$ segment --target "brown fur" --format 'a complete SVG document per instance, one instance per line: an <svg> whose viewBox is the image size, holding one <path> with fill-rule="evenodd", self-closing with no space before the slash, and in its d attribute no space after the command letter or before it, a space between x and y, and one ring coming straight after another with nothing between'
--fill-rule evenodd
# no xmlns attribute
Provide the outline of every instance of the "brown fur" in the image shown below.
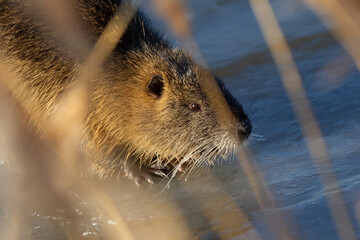
<svg viewBox="0 0 360 240"><path fill-rule="evenodd" d="M180 49L173 48L151 28L142 13L138 12L130 23L126 32L113 52L108 58L101 72L95 78L90 94L89 110L83 121L86 127L83 137L83 150L90 162L88 172L104 177L117 175L123 171L127 164L135 164L141 167L149 165L155 161L170 162L175 165L184 160L194 167L210 163L219 157L224 157L235 149L251 133L251 124L241 107L219 80L215 87L204 86L213 76L209 70L198 65ZM75 79L79 69L91 47L82 49L74 53L54 29L38 17L28 8L21 5L21 1L11 0L0 1L0 50L12 70L22 77L20 82L14 82L16 100L23 103L29 116L30 121L35 123L40 130L53 112L55 104L62 94ZM118 6L109 1L79 0L74 7L79 28L88 41L85 45L93 45L116 10ZM148 83L154 75L161 75L164 80L163 94L157 99L151 96L147 90ZM191 111L188 106L192 103L198 103L201 107L201 111ZM227 121L221 121L223 112L229 112L226 117Z"/></svg>

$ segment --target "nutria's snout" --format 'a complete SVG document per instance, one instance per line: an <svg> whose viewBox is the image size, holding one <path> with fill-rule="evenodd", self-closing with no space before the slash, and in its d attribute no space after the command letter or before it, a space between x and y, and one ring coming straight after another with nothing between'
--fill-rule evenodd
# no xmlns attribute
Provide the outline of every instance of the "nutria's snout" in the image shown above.
<svg viewBox="0 0 360 240"><path fill-rule="evenodd" d="M237 126L237 135L241 142L242 141L246 140L250 135L252 130L252 125L251 121L246 114L242 106L237 100L224 85L222 81L217 77L215 75L215 80L216 80L219 86L220 90L221 90L230 109L235 116L236 118Z"/></svg>

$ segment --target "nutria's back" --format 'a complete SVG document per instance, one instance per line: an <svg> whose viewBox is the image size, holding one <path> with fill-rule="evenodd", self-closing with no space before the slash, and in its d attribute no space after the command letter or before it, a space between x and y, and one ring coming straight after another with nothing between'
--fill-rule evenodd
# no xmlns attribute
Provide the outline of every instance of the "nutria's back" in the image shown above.
<svg viewBox="0 0 360 240"><path fill-rule="evenodd" d="M86 142L83 149L92 164L88 171L103 177L115 175L128 170L132 165L147 166L155 162L175 166L181 161L191 167L211 163L219 157L225 157L235 149L251 133L251 123L240 105L217 78L216 86L203 85L212 81L213 76L210 71L198 65L180 49L171 47L158 33L151 28L146 17L138 11L134 16L112 54L107 59L100 73L94 77L90 95L89 110L84 119L86 129L82 138ZM78 48L74 49L69 38L61 36L62 32L51 23L47 22L28 5L22 5L22 1L5 0L0 2L0 51L9 65L10 69L20 75L21 80L17 82L14 94L19 102L23 103L29 115L29 121L35 122L41 131L42 125L51 114L57 101L69 85L76 77L80 66L85 60L87 55L111 18L116 13L118 5L112 1L78 0L68 9L76 23L74 27L84 41ZM224 119L220 112L229 112Z"/></svg>

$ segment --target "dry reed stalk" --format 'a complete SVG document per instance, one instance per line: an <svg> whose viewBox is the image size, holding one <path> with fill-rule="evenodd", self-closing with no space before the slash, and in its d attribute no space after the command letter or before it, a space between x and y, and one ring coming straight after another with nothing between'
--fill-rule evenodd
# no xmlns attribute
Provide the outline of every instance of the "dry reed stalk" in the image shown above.
<svg viewBox="0 0 360 240"><path fill-rule="evenodd" d="M321 133L320 129L313 113L304 88L289 47L278 24L270 3L266 0L250 0L251 5L257 19L266 41L281 75L283 84L291 101L296 116L299 121L302 131L307 143L311 155L318 170L321 182L324 188L327 201L340 238L343 239L356 239L356 235L343 200L340 187L335 174L332 168L329 154Z"/></svg>
<svg viewBox="0 0 360 240"><path fill-rule="evenodd" d="M6 228L7 232L5 233L6 239L24 239L23 229L26 229L25 224L27 215L31 207L37 206L41 206L46 209L54 207L61 207L69 210L70 202L66 195L61 193L63 189L59 189L53 181L57 176L54 170L60 165L55 161L52 149L34 134L30 127L26 126L21 122L24 117L24 112L20 106L11 103L7 97L12 93L6 91L6 85L0 80L0 85L2 90L1 95L1 111L2 115L1 122L2 132L5 136L12 158L20 167L22 173L20 177L16 178L15 189L16 190L9 200L9 204L10 218L8 222L9 226ZM0 79L2 80L5 76L1 74Z"/></svg>
<svg viewBox="0 0 360 240"><path fill-rule="evenodd" d="M188 11L184 1L178 0L164 4L164 0L153 0L154 5L159 13L169 25L174 32L183 42L186 49L190 49L198 59L197 59L202 65L207 66L206 62L200 51L198 46L191 34L191 29L186 14ZM238 159L246 175L257 201L263 210L267 207L275 208L276 204L268 188L266 188L266 184L261 175L259 169L256 177L248 159L241 149L237 155ZM279 214L274 214L272 221L267 222L271 226L275 234L282 237L282 239L292 239L287 227L284 217ZM212 89L207 92L211 92L217 88L215 80L212 76L203 76L198 79L207 79L201 83L202 88L207 89ZM224 111L216 113L218 120L225 123L231 113ZM204 209L205 216L211 216L211 209ZM210 97L213 101L225 103L225 99L215 99ZM271 223L282 223L280 228ZM224 199L229 199L229 196L218 196ZM241 208L236 208L235 212L241 211ZM261 182L261 187L257 181L257 179ZM235 219L232 215L230 219ZM224 108L216 108L220 110ZM264 190L267 194L263 194Z"/></svg>
<svg viewBox="0 0 360 240"><path fill-rule="evenodd" d="M80 148L79 143L79 138L81 130L81 123L87 110L88 94L94 78L102 69L102 65L114 49L119 41L136 10L129 3L125 2L120 6L118 11L114 17L109 22L85 61L79 70L79 74L73 85L68 91L66 95L59 104L48 125L47 132L51 138L61 142L58 148L63 155L64 164L70 166L75 163L79 163L79 161L74 161L74 159L78 159L78 157L71 154L77 154L74 147Z"/></svg>
<svg viewBox="0 0 360 240"><path fill-rule="evenodd" d="M241 233L245 233L250 230L253 230L251 239L263 239L260 234L255 228L250 219L246 215L242 209L238 204L228 193L224 192L217 192L211 196L211 201L207 202L200 196L192 191L187 190L186 182L182 183L182 188L190 195L191 199L190 201L195 201L198 206L202 214L211 225L213 230L217 233L219 239L231 239L235 237L240 236ZM222 188L216 176L209 171L207 178L207 184L211 185L215 189L220 189ZM230 232L226 231L230 227L235 230Z"/></svg>
<svg viewBox="0 0 360 240"><path fill-rule="evenodd" d="M165 0L152 0L153 5L155 8L158 14L168 22L170 28L178 37L183 38L181 37L191 36L191 29L189 20L186 15L189 11L186 5L184 0L175 0L171 1Z"/></svg>
<svg viewBox="0 0 360 240"><path fill-rule="evenodd" d="M237 153L236 155L239 162L245 174L249 184L256 199L259 205L262 209L265 209L268 204L268 203L273 204L274 203L274 199L266 183L257 166L256 167L256 163L252 157L248 157L250 153L246 153L245 149L241 148L240 148Z"/></svg>
<svg viewBox="0 0 360 240"><path fill-rule="evenodd" d="M346 77L346 75L350 72L353 67L353 62L351 58L345 53L347 52L343 52L343 53L335 55L332 59L325 64L319 71L319 76L317 80L319 80L324 83L321 86L323 91L324 90L331 90L339 86ZM326 77L320 77L322 73L326 73Z"/></svg>
<svg viewBox="0 0 360 240"><path fill-rule="evenodd" d="M166 239L182 240L193 239L193 233L189 230L190 227L184 216L183 209L181 209L176 199L169 192L165 192L161 194L156 191L154 195L154 190L150 188L151 189L142 189L136 193L135 199L146 199L141 201L141 205L135 206L140 212L146 216L150 216L143 229L137 229L136 231L140 233L138 239L145 239L149 240ZM148 233L149 229L151 234Z"/></svg>
<svg viewBox="0 0 360 240"><path fill-rule="evenodd" d="M170 28L174 33L182 42L187 50L192 52L199 59L197 59L202 65L207 66L206 62L201 53L197 44L192 35L190 23L188 19L187 14L189 11L184 1L180 0L173 1L157 0L153 0L153 5L158 13L168 24ZM250 221L244 221L246 218L241 209L236 203L232 201L230 197L220 193L212 202L216 206L210 205L202 206L203 204L201 201L197 201L202 210L203 213L209 222L214 223L223 222L220 226L213 225L213 231L219 231L224 227L224 223L230 223L236 225L238 229L241 229L243 224ZM209 75L210 76L203 76L199 77L200 83L203 89L210 89L204 92L212 92L218 89L214 77ZM233 212L215 216L212 214L220 202L231 202L233 207ZM219 121L227 123L232 113L225 110L221 112L216 112L216 115ZM219 99L209 96L209 99L218 103L226 104L225 99ZM217 181L216 177L212 177L213 182L216 186ZM257 232L254 233L261 239ZM193 199L197 199L195 195ZM221 109L220 107L215 109Z"/></svg>
<svg viewBox="0 0 360 240"><path fill-rule="evenodd" d="M169 26L174 33L180 40L184 46L184 49L196 56L199 63L208 68L205 60L197 44L192 35L191 26L186 14L189 11L186 5L184 0L169 1L163 0L153 0L154 7L160 15ZM225 98L223 96L213 75L206 73L206 76L199 76L198 79L202 89L207 93L215 93L210 96L207 96L208 100L213 107L215 111L215 115L219 122L224 124L224 126L237 125L232 121L233 115L229 108L221 107L227 105Z"/></svg>
<svg viewBox="0 0 360 240"><path fill-rule="evenodd" d="M175 1L153 0L153 4L160 16L168 23L170 28L175 34L183 42L185 49L192 52L198 59L197 59L202 65L207 66L206 62L200 51L198 46L191 33L191 28L190 23L186 15L189 11L183 0L179 0ZM216 223L221 222L220 226L213 226L214 231L219 231L224 227L224 223L228 223L235 224L237 229L241 229L243 224L248 223L247 218L240 207L238 207L236 203L231 200L230 196L223 194L219 194L212 202L216 206L208 205L202 206L201 208L204 215L211 223ZM213 92L217 85L213 76L201 76L199 79L204 81L200 83L203 89L211 89L205 92ZM214 217L213 212L218 208L218 204L223 202L230 202L233 207L233 212L224 214L219 216ZM232 114L228 112L224 111L215 113L220 122L227 122L231 115ZM209 99L226 104L224 99L215 99L210 96ZM214 185L217 185L217 180L213 175L212 179ZM256 239L261 239L260 235L255 230ZM198 202L199 206L203 205L200 200ZM219 110L224 108L215 108ZM262 202L259 198L258 202ZM195 195L194 199L196 199Z"/></svg>
<svg viewBox="0 0 360 240"><path fill-rule="evenodd" d="M80 30L77 26L76 21L73 14L70 10L76 2L73 0L59 0L55 1L41 0L25 0L23 4L29 4L31 7L33 12L37 14L37 16L48 24L54 29L58 32L58 36L63 36L56 40L61 41L66 39L66 45L72 52L80 55L85 51L90 49L90 45L89 45L87 40L87 36L81 35Z"/></svg>
<svg viewBox="0 0 360 240"><path fill-rule="evenodd" d="M337 38L347 51L354 61L359 71L360 69L360 49L359 45L360 39L360 5L358 1L354 0L304 0L308 5L325 20L324 22L328 24L330 29L336 38Z"/></svg>
<svg viewBox="0 0 360 240"><path fill-rule="evenodd" d="M266 209L276 209L277 205L273 196L270 190L267 185L265 180L256 164L256 162L249 152L242 148L240 148L236 155L239 162L245 174L251 189L258 203L265 214L266 222L268 226L276 236L280 239L293 239L289 230L289 226L291 221L280 213L276 211L272 212L270 217L270 215L266 213Z"/></svg>

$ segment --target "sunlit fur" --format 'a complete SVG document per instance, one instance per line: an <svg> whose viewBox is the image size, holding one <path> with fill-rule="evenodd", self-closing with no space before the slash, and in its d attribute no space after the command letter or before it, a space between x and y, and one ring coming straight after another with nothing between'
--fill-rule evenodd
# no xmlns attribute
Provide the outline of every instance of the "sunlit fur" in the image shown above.
<svg viewBox="0 0 360 240"><path fill-rule="evenodd" d="M200 76L213 76L208 70L198 65L180 49L171 47L161 36L151 29L148 22L140 11L130 23L127 30L114 51L108 58L98 76L94 76L90 96L89 110L84 119L85 129L82 136L83 150L89 163L88 172L102 178L121 175L122 171L130 164L146 168L156 160L174 166L174 174L179 170L180 165L186 165L189 173L202 166L213 164L216 159L226 158L251 133L251 123L243 111L241 106L217 78L218 86L222 91L204 90L199 82L211 81L211 79L199 79ZM30 119L37 123L40 131L44 122L49 118L57 100L61 98L63 92L76 77L77 71L91 47L82 49L85 54L71 54L61 40L57 33L39 18L34 16L29 9L23 8L16 0L0 1L0 11L1 51L12 64L10 68L20 74L24 79L19 85L15 95L18 101L25 102ZM89 36L87 44L94 44L108 22L116 11L117 5L109 1L79 0L73 10L84 35ZM164 80L163 96L155 100L147 91L147 85L154 75L161 75ZM233 125L225 126L219 119L216 112L231 109ZM209 101L209 95L216 98L216 94L224 95L226 102L222 105L215 105ZM187 106L192 103L199 103L201 111L193 111Z"/></svg>

